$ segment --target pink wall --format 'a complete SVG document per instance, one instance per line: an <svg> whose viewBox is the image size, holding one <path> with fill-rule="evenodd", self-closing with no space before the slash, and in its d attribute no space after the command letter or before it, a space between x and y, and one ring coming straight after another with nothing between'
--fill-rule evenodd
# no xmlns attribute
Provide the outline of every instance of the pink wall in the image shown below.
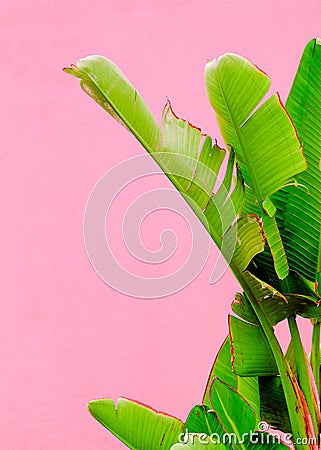
<svg viewBox="0 0 321 450"><path fill-rule="evenodd" d="M226 315L237 284L228 273L213 287L208 282L216 254L214 247L201 275L183 291L163 299L150 301L133 299L114 291L98 278L88 261L83 244L82 225L85 203L94 184L113 165L144 152L131 136L111 119L80 91L77 81L62 73L62 68L81 57L93 53L104 54L115 61L143 94L159 120L166 96L171 99L175 112L198 125L211 135L217 135L212 112L207 102L203 81L203 68L206 61L227 51L238 53L251 59L272 77L274 89L279 90L284 100L288 92L301 53L308 39L321 35L321 6L318 0L264 2L256 0L150 1L103 0L71 1L12 0L1 3L1 137L0 180L2 196L1 245L2 256L1 277L2 311L0 321L1 336L0 407L0 448L7 450L82 450L122 448L86 411L86 402L97 397L126 395L183 418L191 407L199 401L213 357L227 331ZM155 235L145 227L143 237L149 246L157 246ZM114 208L115 224L120 222L121 209ZM151 186L168 185L162 180L153 180ZM169 216L165 214L158 222L165 226ZM182 229L181 244L188 239ZM120 254L130 262L119 244Z"/></svg>

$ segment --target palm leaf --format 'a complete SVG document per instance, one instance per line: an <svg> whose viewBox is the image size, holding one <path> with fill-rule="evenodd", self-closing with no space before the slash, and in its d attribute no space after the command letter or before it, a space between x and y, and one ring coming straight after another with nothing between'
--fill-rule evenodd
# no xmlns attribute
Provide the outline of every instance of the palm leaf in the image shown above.
<svg viewBox="0 0 321 450"><path fill-rule="evenodd" d="M116 408L113 399L103 399L90 402L88 406L91 414L105 427L127 446L131 449L136 450L154 450L169 449L174 444L179 441L179 436L183 431L183 424L179 419L156 411L144 405L125 398L119 398Z"/></svg>
<svg viewBox="0 0 321 450"><path fill-rule="evenodd" d="M266 75L246 60L236 55L226 54L218 59L208 63L205 69L205 81L209 100L216 113L217 120L226 144L234 149L242 174L254 200L253 209L246 212L255 214L258 210L263 222L265 235L273 256L276 272L281 279L288 275L288 268L284 250L274 217L275 207L271 200L272 195L291 181L294 176L305 169L306 165L295 130L277 94L269 98L257 111L252 113L266 93L270 85L270 80Z"/></svg>

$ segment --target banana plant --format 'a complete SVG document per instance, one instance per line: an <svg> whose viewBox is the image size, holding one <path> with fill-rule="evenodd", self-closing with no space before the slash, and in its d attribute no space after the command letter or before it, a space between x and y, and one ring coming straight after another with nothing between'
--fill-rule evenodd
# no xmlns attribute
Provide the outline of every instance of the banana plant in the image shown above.
<svg viewBox="0 0 321 450"><path fill-rule="evenodd" d="M164 109L160 126L142 97L113 62L101 56L90 56L63 70L80 79L80 87L115 119L134 135L160 167L201 221L225 258L241 287L231 305L232 311L228 318L229 334L216 357L200 404L194 406L185 421L159 413L140 403L121 398L116 406L110 398L89 402L89 412L129 448L139 450L170 450L211 448L236 450L286 448L303 449L320 449L320 370L321 214L321 40L313 39L306 47L285 106L276 92L263 101L270 87L270 78L245 58L232 54L226 54L206 64L204 77L207 94L225 143L225 150L199 129L176 115L168 101ZM303 345L296 320L297 315L304 317L313 327L310 360ZM286 320L292 338L285 354L275 334L275 325ZM221 183L218 175L225 172Z"/></svg>

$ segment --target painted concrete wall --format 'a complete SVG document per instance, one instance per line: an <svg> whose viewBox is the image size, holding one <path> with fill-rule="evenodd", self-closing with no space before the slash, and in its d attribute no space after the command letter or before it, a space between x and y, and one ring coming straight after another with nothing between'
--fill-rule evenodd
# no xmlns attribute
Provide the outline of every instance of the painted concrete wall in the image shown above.
<svg viewBox="0 0 321 450"><path fill-rule="evenodd" d="M310 38L321 35L321 7L318 1L205 0L201 1L49 0L14 0L0 5L1 52L1 143L0 148L1 238L0 391L0 448L6 450L63 450L122 449L121 445L89 416L86 410L87 400L105 396L116 398L121 395L138 399L184 419L192 406L199 402L213 358L227 332L226 316L237 285L228 272L213 286L208 282L218 254L212 244L208 260L198 278L183 290L163 299L151 300L134 299L112 289L97 276L87 258L82 235L82 224L86 202L95 183L109 168L144 152L131 136L81 92L76 81L62 72L63 67L88 54L103 54L116 62L144 96L159 121L167 96L176 112L221 141L203 86L203 68L207 60L226 52L234 52L249 58L273 78L273 87L286 99L302 50ZM174 212L159 211L142 223L142 241L151 250L159 249L159 234L166 228L174 228L180 244L173 260L158 266L144 265L128 254L121 238L121 224L126 205L145 190L170 186L163 177L157 176L140 180L122 193L112 208L107 225L116 257L127 269L149 277L171 272L185 261L192 241L188 227Z"/></svg>

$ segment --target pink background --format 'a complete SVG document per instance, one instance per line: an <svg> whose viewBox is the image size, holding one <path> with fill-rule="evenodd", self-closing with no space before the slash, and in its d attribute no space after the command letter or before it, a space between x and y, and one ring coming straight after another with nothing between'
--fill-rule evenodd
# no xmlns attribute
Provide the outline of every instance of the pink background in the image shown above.
<svg viewBox="0 0 321 450"><path fill-rule="evenodd" d="M77 81L61 72L63 67L88 54L104 54L118 64L146 99L159 121L167 95L171 100L175 111L213 136L218 134L203 84L203 67L207 60L229 51L248 57L272 77L274 86L285 100L302 51L309 38L321 35L321 6L319 1L269 1L247 0L187 1L89 0L68 1L14 0L1 2L1 140L0 177L2 205L1 236L1 297L0 448L7 450L66 450L119 449L124 448L86 412L87 400L105 396L116 397L123 395L138 399L184 419L190 408L201 399L203 388L214 356L227 331L226 316L237 285L228 272L214 287L208 283L216 253L213 245L208 262L200 276L183 291L161 300L135 300L112 290L97 277L87 258L83 244L82 225L85 203L94 184L112 166L143 151L131 136L80 91ZM148 245L158 245L153 231L146 226L143 235ZM115 223L120 222L120 210L115 209ZM165 226L167 215L158 221ZM183 228L182 242L188 241ZM158 185L167 185L164 179Z"/></svg>

